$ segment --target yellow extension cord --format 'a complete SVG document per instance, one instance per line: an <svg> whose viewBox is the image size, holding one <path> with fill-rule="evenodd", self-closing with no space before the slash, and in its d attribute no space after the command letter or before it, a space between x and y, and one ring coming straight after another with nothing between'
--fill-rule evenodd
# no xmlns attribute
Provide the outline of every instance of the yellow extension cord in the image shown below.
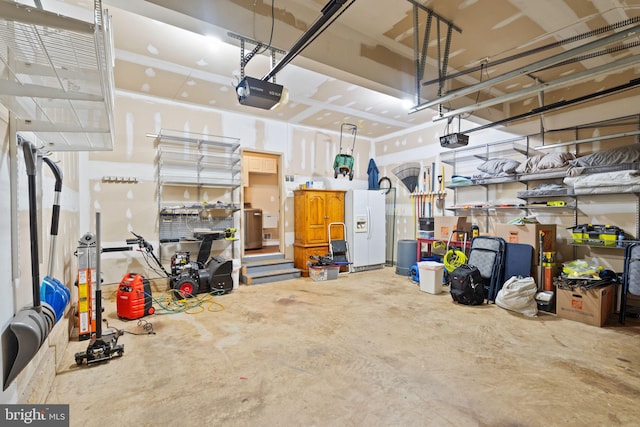
<svg viewBox="0 0 640 427"><path fill-rule="evenodd" d="M443 263L445 268L448 272L452 272L458 267L466 263L467 259L466 255L463 251L455 249L449 249L445 254L443 258Z"/></svg>

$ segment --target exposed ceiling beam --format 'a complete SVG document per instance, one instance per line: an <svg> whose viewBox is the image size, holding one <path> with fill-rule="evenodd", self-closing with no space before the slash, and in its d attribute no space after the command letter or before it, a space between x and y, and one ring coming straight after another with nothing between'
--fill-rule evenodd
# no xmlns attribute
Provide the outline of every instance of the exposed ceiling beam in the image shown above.
<svg viewBox="0 0 640 427"><path fill-rule="evenodd" d="M471 86L465 87L433 100L419 105L410 110L410 113L416 112L426 108L432 107L469 94L525 74L531 73L541 69L558 63L597 48L602 47L639 34L640 30L640 25L636 25L630 29L613 34L564 52L519 68Z"/></svg>
<svg viewBox="0 0 640 427"><path fill-rule="evenodd" d="M604 135L596 137L570 141L553 144L536 146L531 148L537 150L542 150L555 148L586 143L594 142L611 139L621 138L623 137L640 135L640 131L631 131L627 132L609 135Z"/></svg>
<svg viewBox="0 0 640 427"><path fill-rule="evenodd" d="M596 99L640 86L640 78L637 78L626 83L590 94L585 95L569 100L564 100L551 104L536 108L528 112L489 123L469 130L465 130L464 133L471 133L511 122L523 119L546 112L555 110L588 101Z"/></svg>
<svg viewBox="0 0 640 427"><path fill-rule="evenodd" d="M529 95L533 93L556 88L561 87L580 80L585 80L598 75L618 69L635 65L640 62L640 55L635 55L607 64L603 65L555 80L543 83L515 92L483 101L472 105L449 111L433 118L433 121L443 120L452 117L484 108L518 99Z"/></svg>

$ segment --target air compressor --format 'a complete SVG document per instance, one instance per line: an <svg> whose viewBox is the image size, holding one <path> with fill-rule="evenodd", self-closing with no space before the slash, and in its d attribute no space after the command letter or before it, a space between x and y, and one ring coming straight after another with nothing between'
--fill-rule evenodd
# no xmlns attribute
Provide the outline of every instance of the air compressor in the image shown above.
<svg viewBox="0 0 640 427"><path fill-rule="evenodd" d="M116 297L117 313L118 317L125 319L134 320L154 313L155 309L152 305L152 294L149 280L141 275L136 273L129 273L123 277L119 285Z"/></svg>

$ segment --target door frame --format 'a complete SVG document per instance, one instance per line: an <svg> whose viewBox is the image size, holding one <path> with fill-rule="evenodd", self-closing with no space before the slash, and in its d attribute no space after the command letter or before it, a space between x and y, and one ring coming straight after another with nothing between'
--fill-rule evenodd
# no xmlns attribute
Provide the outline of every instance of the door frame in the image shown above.
<svg viewBox="0 0 640 427"><path fill-rule="evenodd" d="M240 234L241 244L241 257L246 257L244 241L244 220L245 188L250 188L249 172L245 172L246 162L246 155L257 154L275 158L277 166L276 180L277 186L276 192L278 196L277 207L278 205L278 252L285 253L284 240L285 233L284 230L284 206L285 200L284 193L283 155L282 153L256 149L250 148L241 148L242 173L240 222L241 230ZM249 185L245 185L245 179L248 179Z"/></svg>

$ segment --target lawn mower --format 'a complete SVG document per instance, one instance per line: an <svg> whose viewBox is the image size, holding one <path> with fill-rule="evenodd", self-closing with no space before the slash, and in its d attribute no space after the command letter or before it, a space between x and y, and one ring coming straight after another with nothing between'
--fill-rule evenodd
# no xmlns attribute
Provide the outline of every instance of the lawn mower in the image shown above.
<svg viewBox="0 0 640 427"><path fill-rule="evenodd" d="M193 296L198 293L208 293L214 291L221 294L228 293L233 289L232 268L232 261L220 256L215 256L207 259L210 253L213 240L225 238L225 232L213 233L209 232L203 233L195 233L194 237L199 238L201 242L196 261L191 261L190 251L176 251L171 258L171 273L167 272L163 265L153 252L153 246L141 236L132 232L136 239L127 239L127 244L137 244L144 253L150 254L155 263L169 279L169 288L175 291L176 297L180 298Z"/></svg>
<svg viewBox="0 0 640 427"><path fill-rule="evenodd" d="M338 175L349 176L349 180L353 180L354 174L353 170L354 162L353 152L354 152L357 130L357 125L346 123L341 124L340 139L340 143L339 154L336 155L333 165L334 173L334 178L338 178ZM353 143L349 154L345 153L342 153L342 148L343 132L345 127L351 130L353 137Z"/></svg>

